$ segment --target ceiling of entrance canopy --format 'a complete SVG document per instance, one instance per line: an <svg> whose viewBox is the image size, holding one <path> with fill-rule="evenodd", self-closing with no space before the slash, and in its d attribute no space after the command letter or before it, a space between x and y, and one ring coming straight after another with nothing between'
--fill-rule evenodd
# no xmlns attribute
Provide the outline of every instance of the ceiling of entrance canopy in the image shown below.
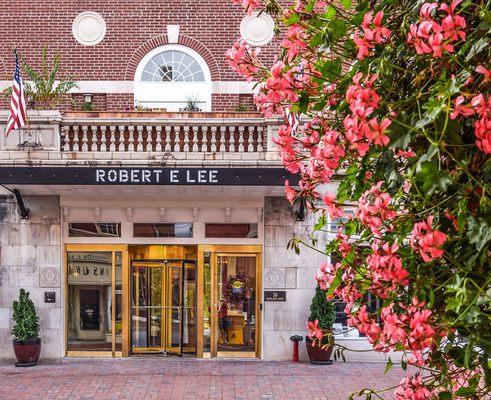
<svg viewBox="0 0 491 400"><path fill-rule="evenodd" d="M175 200L184 199L196 199L203 200L214 199L225 200L229 198L247 199L248 198L258 198L266 196L284 196L284 186L279 186L275 187L271 186L215 186L211 187L199 186L134 186L129 185L125 186L64 185L5 185L11 189L19 189L22 195L57 195L83 197L89 196L93 198L97 198L104 197L115 200L115 195L118 200L137 199L148 201L166 199Z"/></svg>

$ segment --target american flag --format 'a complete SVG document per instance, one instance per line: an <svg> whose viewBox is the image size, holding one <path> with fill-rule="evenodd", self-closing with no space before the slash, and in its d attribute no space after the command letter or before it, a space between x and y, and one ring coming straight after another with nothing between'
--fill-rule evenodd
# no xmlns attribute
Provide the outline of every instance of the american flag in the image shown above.
<svg viewBox="0 0 491 400"><path fill-rule="evenodd" d="M295 113L291 112L289 108L287 106L284 110L284 115L286 123L291 127L291 134L295 134L297 129L299 125L299 120Z"/></svg>
<svg viewBox="0 0 491 400"><path fill-rule="evenodd" d="M14 50L15 62L15 70L12 91L10 114L7 121L6 133L7 137L11 130L15 129L19 129L27 125L26 108L25 96L24 91L24 87L20 73L20 69L18 55L16 50Z"/></svg>

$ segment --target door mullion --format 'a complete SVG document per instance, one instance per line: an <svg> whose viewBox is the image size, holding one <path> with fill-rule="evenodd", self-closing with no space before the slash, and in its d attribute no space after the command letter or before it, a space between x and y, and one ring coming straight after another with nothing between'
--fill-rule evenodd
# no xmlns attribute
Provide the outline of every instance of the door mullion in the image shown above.
<svg viewBox="0 0 491 400"><path fill-rule="evenodd" d="M167 291L169 279L169 269L167 263L164 263L164 266L161 267L161 306L161 347L165 354L167 353L168 347L168 326L169 322L168 313L168 295Z"/></svg>

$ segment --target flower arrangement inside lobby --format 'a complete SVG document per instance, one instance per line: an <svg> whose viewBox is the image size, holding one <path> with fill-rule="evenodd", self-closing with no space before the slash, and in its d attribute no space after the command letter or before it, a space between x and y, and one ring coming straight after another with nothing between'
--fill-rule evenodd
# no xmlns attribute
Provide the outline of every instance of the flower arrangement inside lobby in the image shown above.
<svg viewBox="0 0 491 400"><path fill-rule="evenodd" d="M298 0L286 7L275 1L243 0L247 12L267 12L275 16L280 31L281 52L271 66L262 64L260 50L240 40L226 53L232 68L251 80L259 81L255 104L265 116L283 116L285 120L275 140L285 167L299 176L298 186L286 182L286 194L290 203L304 197L310 210L319 216L314 231L329 231L329 221L340 219L339 227L329 243L293 241L289 245L298 252L302 244L313 247L339 261L321 265L316 280L329 297L344 301L349 326L358 330L380 352L403 352L401 364L408 374L394 390L396 399L416 399L487 398L491 389L491 276L490 272L491 214L490 192L491 164L491 102L489 91L491 84L490 53L491 3L485 0L421 1L406 0L338 1ZM371 398L381 398L377 391L366 389L358 394ZM376 311L370 308L366 300L368 295L381 305ZM338 188L335 194L324 189L329 182ZM345 215L345 205L354 207L354 216Z"/></svg>

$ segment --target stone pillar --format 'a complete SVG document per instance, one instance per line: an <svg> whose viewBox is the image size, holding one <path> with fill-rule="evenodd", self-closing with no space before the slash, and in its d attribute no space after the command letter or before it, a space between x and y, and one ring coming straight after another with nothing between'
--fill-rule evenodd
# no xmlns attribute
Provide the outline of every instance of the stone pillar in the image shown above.
<svg viewBox="0 0 491 400"><path fill-rule="evenodd" d="M287 242L294 237L306 239L315 222L312 215L307 214L306 222L295 222L292 212L292 208L284 197L267 197L265 201L264 216L265 243L264 250L264 290L279 290L286 291L286 302L264 302L263 345L263 358L267 360L291 360L293 348L289 338L293 335L306 335L306 323L309 313L310 302L315 292L315 275L320 264L328 258L322 254L302 247L300 255L296 255L294 251L287 249ZM300 359L307 359L304 341L300 346ZM319 237L321 243L326 243L327 237Z"/></svg>
<svg viewBox="0 0 491 400"><path fill-rule="evenodd" d="M41 358L57 358L62 356L62 338L64 334L63 327L61 289L62 280L61 231L59 197L55 196L24 196L24 200L30 211L31 218L27 220L21 220L17 211L17 205L13 196L1 194L0 199L0 359L6 359L10 360L14 358L11 342L12 312L12 301L18 297L19 289L23 288L30 292L40 320L40 334L42 341ZM44 303L44 292L56 292L56 303Z"/></svg>

